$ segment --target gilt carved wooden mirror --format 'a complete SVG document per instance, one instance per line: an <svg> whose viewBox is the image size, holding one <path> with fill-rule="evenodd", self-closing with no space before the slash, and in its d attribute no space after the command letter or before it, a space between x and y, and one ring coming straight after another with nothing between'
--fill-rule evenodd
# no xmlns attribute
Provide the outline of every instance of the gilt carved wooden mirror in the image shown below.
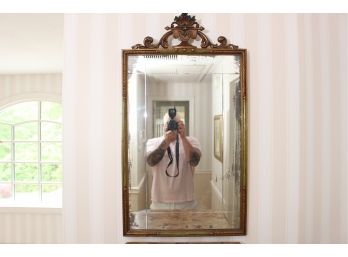
<svg viewBox="0 0 348 257"><path fill-rule="evenodd" d="M128 50L123 50L123 127L122 142L123 190L123 218L124 236L211 236L246 235L247 177L247 125L246 50L232 44L228 44L226 38L220 36L217 44L211 42L203 32L204 28L198 24L194 16L183 13L177 16L157 43L150 37L146 37L143 44L137 44Z"/></svg>

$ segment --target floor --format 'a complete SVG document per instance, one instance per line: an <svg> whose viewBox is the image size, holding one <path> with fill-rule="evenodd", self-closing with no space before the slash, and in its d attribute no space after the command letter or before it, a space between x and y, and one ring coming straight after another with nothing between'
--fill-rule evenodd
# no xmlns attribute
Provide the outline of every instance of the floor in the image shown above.
<svg viewBox="0 0 348 257"><path fill-rule="evenodd" d="M226 218L226 213L221 211L205 211L187 210L163 211L144 210L140 211L131 213L131 229L175 229L220 229L233 228Z"/></svg>

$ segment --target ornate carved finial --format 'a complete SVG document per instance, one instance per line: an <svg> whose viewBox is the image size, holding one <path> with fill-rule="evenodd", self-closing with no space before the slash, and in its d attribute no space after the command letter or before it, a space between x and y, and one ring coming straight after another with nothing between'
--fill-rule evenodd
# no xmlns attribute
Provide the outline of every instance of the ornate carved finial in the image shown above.
<svg viewBox="0 0 348 257"><path fill-rule="evenodd" d="M219 44L212 44L206 35L203 33L204 27L200 26L196 21L195 16L191 16L187 13L183 13L179 16L175 16L174 20L169 27L165 27L166 30L168 30L161 38L157 44L153 44L153 38L148 36L144 40L144 45L138 44L134 45L131 49L155 49L160 47L165 48L169 48L168 37L172 36L182 42L172 48L187 48L192 49L197 47L189 43L194 40L198 37L201 39L201 48L218 48L225 49L227 48L238 49L238 46L231 44L227 44L227 39L221 35L218 39Z"/></svg>
<svg viewBox="0 0 348 257"><path fill-rule="evenodd" d="M199 25L196 21L195 16L191 16L186 13L182 13L179 17L175 16L174 21L171 25L171 27L167 27L164 29L171 31L173 36L176 39L178 39L182 42L175 48L188 48L195 48L195 46L193 46L188 42L192 39L196 39L197 35L197 31L204 30L204 28L199 26Z"/></svg>

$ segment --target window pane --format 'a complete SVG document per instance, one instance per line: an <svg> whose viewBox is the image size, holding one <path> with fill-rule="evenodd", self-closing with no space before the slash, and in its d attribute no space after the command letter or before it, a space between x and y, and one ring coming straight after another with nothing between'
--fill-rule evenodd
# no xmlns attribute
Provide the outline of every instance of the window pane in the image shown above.
<svg viewBox="0 0 348 257"><path fill-rule="evenodd" d="M11 143L1 143L0 141L0 161L11 161Z"/></svg>
<svg viewBox="0 0 348 257"><path fill-rule="evenodd" d="M39 186L36 184L17 184L19 183L15 184L15 198L16 200L20 200L26 202L38 201L39 199Z"/></svg>
<svg viewBox="0 0 348 257"><path fill-rule="evenodd" d="M37 120L38 118L38 102L23 102L25 103L21 103L10 106L0 111L0 122L3 122L13 124L20 122L31 120Z"/></svg>
<svg viewBox="0 0 348 257"><path fill-rule="evenodd" d="M49 182L58 182L62 181L62 172L61 165L57 164L42 164L42 181Z"/></svg>
<svg viewBox="0 0 348 257"><path fill-rule="evenodd" d="M38 144L36 143L16 143L15 146L15 160L18 161L37 161L38 159Z"/></svg>
<svg viewBox="0 0 348 257"><path fill-rule="evenodd" d="M30 141L38 140L38 123L36 122L28 122L30 123L26 123L19 125L15 126L15 140L32 140Z"/></svg>
<svg viewBox="0 0 348 257"><path fill-rule="evenodd" d="M42 143L41 146L42 147L42 151L41 155L42 161L61 161L62 157L61 143Z"/></svg>
<svg viewBox="0 0 348 257"><path fill-rule="evenodd" d="M11 140L11 126L9 125L4 124L0 124L0 141L7 141Z"/></svg>
<svg viewBox="0 0 348 257"><path fill-rule="evenodd" d="M62 129L61 124L59 124L48 122L42 122L41 125L41 139L44 141L51 141L49 140L56 141L60 141L62 138Z"/></svg>
<svg viewBox="0 0 348 257"><path fill-rule="evenodd" d="M0 183L0 200L3 199L8 199L13 197L13 195L12 184L8 183Z"/></svg>
<svg viewBox="0 0 348 257"><path fill-rule="evenodd" d="M33 182L38 181L38 165L36 164L22 163L24 164L15 164L15 180L18 181L29 182Z"/></svg>
<svg viewBox="0 0 348 257"><path fill-rule="evenodd" d="M62 120L62 108L61 104L52 102L42 102L41 109L41 119L44 120L57 121L61 122Z"/></svg>
<svg viewBox="0 0 348 257"><path fill-rule="evenodd" d="M62 159L62 125L60 124L62 120L62 107L60 103L48 102L41 102L41 114L39 111L40 101L32 101L12 105L0 110L0 200L2 203L15 201L26 202L35 202L43 200L47 203L52 203L54 204L62 202L62 164L60 163ZM59 141L59 143L47 142L41 141ZM39 164L38 161L49 162ZM17 142L19 141L34 141L32 142Z"/></svg>
<svg viewBox="0 0 348 257"><path fill-rule="evenodd" d="M12 180L11 163L0 163L0 181L10 181Z"/></svg>
<svg viewBox="0 0 348 257"><path fill-rule="evenodd" d="M57 203L61 202L62 196L62 188L61 184L44 184L42 187L42 199L44 202Z"/></svg>

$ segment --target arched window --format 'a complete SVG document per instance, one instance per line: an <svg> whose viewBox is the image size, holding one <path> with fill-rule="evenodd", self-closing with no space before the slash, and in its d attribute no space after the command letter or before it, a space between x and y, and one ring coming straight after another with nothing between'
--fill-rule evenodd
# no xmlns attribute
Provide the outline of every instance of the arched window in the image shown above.
<svg viewBox="0 0 348 257"><path fill-rule="evenodd" d="M0 204L13 203L20 206L30 206L34 204L41 203L48 206L60 206L62 201L62 108L60 103L44 101L28 101L8 106L4 108L0 108Z"/></svg>

